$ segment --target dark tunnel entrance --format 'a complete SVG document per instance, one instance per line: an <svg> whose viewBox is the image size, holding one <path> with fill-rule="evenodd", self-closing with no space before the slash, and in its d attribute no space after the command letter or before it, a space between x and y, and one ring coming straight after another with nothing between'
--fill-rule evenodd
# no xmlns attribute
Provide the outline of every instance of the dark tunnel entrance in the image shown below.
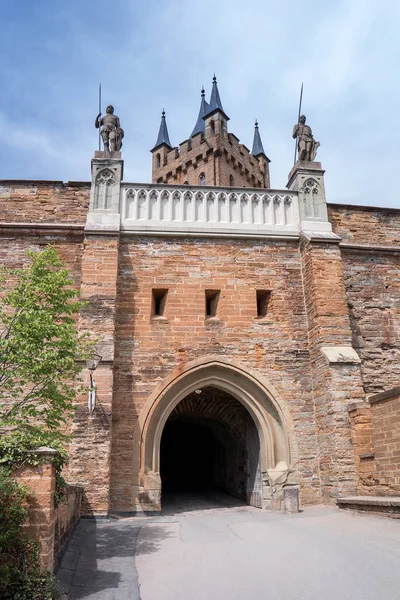
<svg viewBox="0 0 400 600"><path fill-rule="evenodd" d="M165 425L161 439L160 462L163 498L170 494L192 493L198 495L206 494L210 492L222 492L254 506L262 507L259 436L253 420L244 406L230 394L216 388L210 387L195 392L186 397L175 407Z"/></svg>

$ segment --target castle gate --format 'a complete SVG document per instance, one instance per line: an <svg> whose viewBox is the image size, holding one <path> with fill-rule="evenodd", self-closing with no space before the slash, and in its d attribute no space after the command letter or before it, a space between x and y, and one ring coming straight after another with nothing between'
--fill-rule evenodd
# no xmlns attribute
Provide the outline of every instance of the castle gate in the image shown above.
<svg viewBox="0 0 400 600"><path fill-rule="evenodd" d="M216 357L210 357L192 363L171 375L147 401L141 412L135 434L136 443L134 460L137 471L135 475L135 508L160 511L163 492L220 490L259 508L270 508L282 493L283 485L294 484L297 475L291 466L290 428L274 389L263 381L257 373L248 371L241 365Z"/></svg>

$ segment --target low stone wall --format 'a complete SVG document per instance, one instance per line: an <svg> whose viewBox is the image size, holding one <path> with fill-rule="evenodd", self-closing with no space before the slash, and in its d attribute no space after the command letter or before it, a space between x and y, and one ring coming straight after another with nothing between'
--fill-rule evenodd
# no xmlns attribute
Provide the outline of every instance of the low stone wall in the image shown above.
<svg viewBox="0 0 400 600"><path fill-rule="evenodd" d="M68 485L66 489L64 500L62 504L55 509L55 526L54 549L54 566L57 567L67 543L71 535L76 524L79 520L81 515L81 510L83 491L82 486Z"/></svg>
<svg viewBox="0 0 400 600"><path fill-rule="evenodd" d="M17 482L29 488L33 493L28 502L28 518L24 526L25 534L33 539L41 541L40 559L42 568L53 570L54 566L55 513L54 504L55 482L55 467L50 461L56 451L49 449L41 449L36 452L41 457L41 462L36 466L25 464L13 472L13 476Z"/></svg>
<svg viewBox="0 0 400 600"><path fill-rule="evenodd" d="M48 448L42 448L34 451L40 458L40 463L36 466L25 464L13 472L13 476L18 482L30 489L33 493L28 503L28 517L24 527L26 535L41 542L40 558L42 568L53 571L58 562L67 541L81 515L81 507L83 488L78 486L68 485L66 489L66 496L63 503L56 509L54 505L55 483L55 466L50 462L56 451Z"/></svg>
<svg viewBox="0 0 400 600"><path fill-rule="evenodd" d="M385 392L372 396L364 403L350 405L349 409L352 426L352 432L358 477L358 490L359 494L371 496L400 496L400 386Z"/></svg>

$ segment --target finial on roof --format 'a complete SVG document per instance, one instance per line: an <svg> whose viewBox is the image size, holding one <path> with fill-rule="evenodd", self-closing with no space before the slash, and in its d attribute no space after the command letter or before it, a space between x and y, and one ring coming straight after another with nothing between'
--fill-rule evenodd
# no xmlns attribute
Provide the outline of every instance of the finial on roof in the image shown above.
<svg viewBox="0 0 400 600"><path fill-rule="evenodd" d="M258 126L258 122L256 118L255 123L255 128L253 141L252 154L253 156L257 156L261 154L265 154Z"/></svg>
<svg viewBox="0 0 400 600"><path fill-rule="evenodd" d="M165 111L163 107L161 118L161 121L158 135L157 140L155 146L152 148L151 153L155 150L160 146L164 144L168 146L169 148L173 148L172 147L169 137L168 130L166 122Z"/></svg>
<svg viewBox="0 0 400 600"><path fill-rule="evenodd" d="M190 139L195 135L199 133L205 133L205 123L203 118L209 109L209 105L205 99L205 91L203 86L201 92L201 100L200 107L197 120L194 128L190 136Z"/></svg>
<svg viewBox="0 0 400 600"><path fill-rule="evenodd" d="M218 110L221 111L225 118L228 120L230 118L226 114L223 108L217 84L217 80L215 72L213 78L212 90L210 98L208 113L204 116L207 116L214 112Z"/></svg>

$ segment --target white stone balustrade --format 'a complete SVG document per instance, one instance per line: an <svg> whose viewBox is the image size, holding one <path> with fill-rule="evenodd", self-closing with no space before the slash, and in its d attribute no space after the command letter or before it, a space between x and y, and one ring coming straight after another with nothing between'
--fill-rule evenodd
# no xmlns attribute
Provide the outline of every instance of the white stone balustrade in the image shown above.
<svg viewBox="0 0 400 600"><path fill-rule="evenodd" d="M266 235L293 236L298 234L300 225L297 192L282 190L264 190L245 188L217 188L205 187L135 184L123 183L121 187L121 230L128 232L175 234L231 235L260 236Z"/></svg>

